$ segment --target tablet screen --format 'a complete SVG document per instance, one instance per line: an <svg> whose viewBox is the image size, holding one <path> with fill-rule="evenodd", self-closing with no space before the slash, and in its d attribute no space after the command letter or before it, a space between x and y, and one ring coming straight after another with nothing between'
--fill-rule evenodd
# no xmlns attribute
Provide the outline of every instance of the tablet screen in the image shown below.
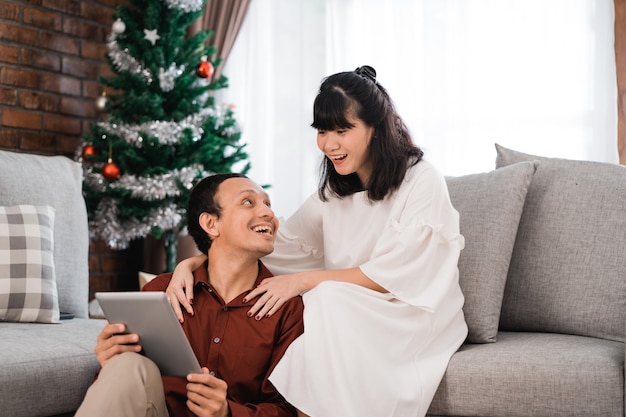
<svg viewBox="0 0 626 417"><path fill-rule="evenodd" d="M185 376L190 373L201 373L201 367L164 292L140 291L136 292L97 292L95 295L109 323L125 323L128 333L138 334L143 348L142 353L156 363L163 376Z"/></svg>

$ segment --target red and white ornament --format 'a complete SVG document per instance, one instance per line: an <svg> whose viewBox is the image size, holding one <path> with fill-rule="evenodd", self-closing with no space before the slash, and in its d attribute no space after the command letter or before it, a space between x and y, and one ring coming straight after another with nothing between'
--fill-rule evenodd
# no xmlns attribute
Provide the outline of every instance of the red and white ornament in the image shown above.
<svg viewBox="0 0 626 417"><path fill-rule="evenodd" d="M114 181L118 179L120 175L121 172L119 166L113 162L112 163L112 159L109 158L107 163L103 166L102 170L102 174L106 179L110 181Z"/></svg>
<svg viewBox="0 0 626 417"><path fill-rule="evenodd" d="M214 70L212 63L207 60L207 57L202 57L201 61L197 68L196 72L198 76L204 78L209 78L213 76Z"/></svg>

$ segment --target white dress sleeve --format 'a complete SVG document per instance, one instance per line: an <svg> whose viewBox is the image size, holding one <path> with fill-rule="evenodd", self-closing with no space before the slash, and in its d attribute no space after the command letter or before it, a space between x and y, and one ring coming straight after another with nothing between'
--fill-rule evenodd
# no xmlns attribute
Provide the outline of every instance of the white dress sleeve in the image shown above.
<svg viewBox="0 0 626 417"><path fill-rule="evenodd" d="M369 260L359 266L363 273L393 294L397 299L433 312L458 286L458 258L464 246L464 240L459 230L459 218L458 213L451 204L445 180L434 168L428 166L424 169L413 170L413 178L398 191L389 220L376 245Z"/></svg>
<svg viewBox="0 0 626 417"><path fill-rule="evenodd" d="M305 271L325 269L323 256L324 252L322 230L322 203L317 194L313 194L303 203L293 215L286 220L279 218L279 225L274 252L264 257L263 262L274 275L281 275Z"/></svg>

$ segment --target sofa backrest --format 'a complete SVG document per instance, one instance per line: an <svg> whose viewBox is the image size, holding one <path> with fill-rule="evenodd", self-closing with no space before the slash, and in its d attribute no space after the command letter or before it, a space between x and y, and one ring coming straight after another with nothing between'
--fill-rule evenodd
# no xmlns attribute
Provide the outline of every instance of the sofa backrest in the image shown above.
<svg viewBox="0 0 626 417"><path fill-rule="evenodd" d="M89 242L87 212L82 193L82 170L79 164L64 156L45 156L5 151L0 151L0 206L9 206L21 204L54 206L56 212L54 226L54 263L59 300L60 311L73 313L77 317L88 317L88 299L89 279L88 260Z"/></svg>
<svg viewBox="0 0 626 417"><path fill-rule="evenodd" d="M533 331L573 334L623 341L626 324L626 190L626 167L614 164L539 157L518 152L496 145L498 155L495 166L502 167L521 161L536 160L539 164L528 191L518 230L506 284L500 322L500 330Z"/></svg>

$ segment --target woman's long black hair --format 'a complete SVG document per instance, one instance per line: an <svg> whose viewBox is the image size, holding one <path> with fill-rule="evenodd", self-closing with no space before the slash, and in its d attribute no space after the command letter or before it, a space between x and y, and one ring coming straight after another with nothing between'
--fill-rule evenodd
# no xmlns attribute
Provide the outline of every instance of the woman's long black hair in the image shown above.
<svg viewBox="0 0 626 417"><path fill-rule="evenodd" d="M345 175L338 174L329 158L324 157L321 167L321 175L318 193L323 202L328 200L327 191L341 198L365 190L370 201L380 201L399 188L408 169L419 162L423 156L423 151L413 143L412 138L405 124L398 114L387 92L376 80L376 72L372 67L364 66L353 71L337 73L324 79L314 103L312 127L319 130L332 131L340 129L348 129L354 126L346 119L350 114L361 120L368 126L374 128L374 135L369 145L368 154L372 167L372 171L367 184L362 184L356 173Z"/></svg>

